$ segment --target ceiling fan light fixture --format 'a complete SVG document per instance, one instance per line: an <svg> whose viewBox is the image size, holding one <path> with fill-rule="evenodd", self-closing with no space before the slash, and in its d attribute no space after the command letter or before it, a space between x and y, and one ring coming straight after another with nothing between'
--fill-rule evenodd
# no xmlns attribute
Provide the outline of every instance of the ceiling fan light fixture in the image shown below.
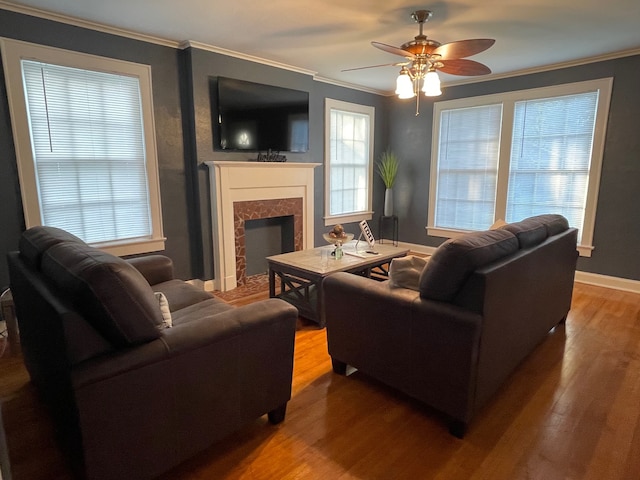
<svg viewBox="0 0 640 480"><path fill-rule="evenodd" d="M424 79L422 91L424 92L426 96L438 96L442 94L439 77L436 71L432 70L427 72Z"/></svg>
<svg viewBox="0 0 640 480"><path fill-rule="evenodd" d="M400 99L406 99L414 97L415 93L412 79L410 77L409 73L407 69L403 67L403 69L401 70L396 82L396 88L395 92Z"/></svg>
<svg viewBox="0 0 640 480"><path fill-rule="evenodd" d="M434 14L429 10L418 10L412 13L412 17L419 26L419 33L410 41L404 43L398 47L375 41L371 42L372 46L391 54L403 57L404 61L400 63L393 63L348 69L355 70L384 66L394 66L403 65L397 80L395 93L401 99L416 98L416 116L419 115L420 97L419 90L423 91L427 97L434 97L442 94L440 81L437 71L440 70L449 75L471 76L491 74L490 68L483 64L466 58L485 51L495 43L494 39L483 38L469 39L446 43L442 43L427 37L424 33L424 25Z"/></svg>

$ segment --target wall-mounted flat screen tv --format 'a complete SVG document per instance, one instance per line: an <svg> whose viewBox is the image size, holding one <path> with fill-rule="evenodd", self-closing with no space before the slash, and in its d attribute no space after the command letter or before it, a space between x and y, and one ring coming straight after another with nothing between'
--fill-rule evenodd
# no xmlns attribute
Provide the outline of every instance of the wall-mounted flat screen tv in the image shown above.
<svg viewBox="0 0 640 480"><path fill-rule="evenodd" d="M233 151L266 152L270 150L276 152L308 152L309 126L309 92L222 77L217 77L217 109L217 132L214 132L214 145L216 150Z"/></svg>

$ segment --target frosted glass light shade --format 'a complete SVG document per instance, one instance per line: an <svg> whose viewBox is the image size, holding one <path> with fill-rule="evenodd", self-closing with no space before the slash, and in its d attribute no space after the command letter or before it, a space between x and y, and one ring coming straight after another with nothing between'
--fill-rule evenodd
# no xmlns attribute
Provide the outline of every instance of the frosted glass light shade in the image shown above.
<svg viewBox="0 0 640 480"><path fill-rule="evenodd" d="M415 96L415 94L412 81L408 74L401 72L397 78L397 87L395 92L400 99L404 99L411 98Z"/></svg>
<svg viewBox="0 0 640 480"><path fill-rule="evenodd" d="M433 71L429 71L425 76L422 90L426 96L438 96L442 94L440 86L440 80L437 72Z"/></svg>

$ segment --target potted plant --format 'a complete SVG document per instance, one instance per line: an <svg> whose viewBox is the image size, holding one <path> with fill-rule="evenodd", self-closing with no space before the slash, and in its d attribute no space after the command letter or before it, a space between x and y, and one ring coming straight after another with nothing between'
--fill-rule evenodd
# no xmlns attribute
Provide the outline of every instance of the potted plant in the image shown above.
<svg viewBox="0 0 640 480"><path fill-rule="evenodd" d="M383 180L386 188L383 215L385 216L389 216L393 215L393 193L392 188L395 181L398 169L399 160L396 154L390 150L386 150L381 156L379 161L377 163L377 172Z"/></svg>

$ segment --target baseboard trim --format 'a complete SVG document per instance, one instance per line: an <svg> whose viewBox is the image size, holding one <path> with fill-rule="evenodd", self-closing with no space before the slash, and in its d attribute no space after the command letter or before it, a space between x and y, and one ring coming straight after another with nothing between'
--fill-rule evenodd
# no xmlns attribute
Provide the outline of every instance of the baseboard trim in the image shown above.
<svg viewBox="0 0 640 480"><path fill-rule="evenodd" d="M576 271L575 280L576 282L609 288L634 293L640 293L640 281L592 273L588 272Z"/></svg>

